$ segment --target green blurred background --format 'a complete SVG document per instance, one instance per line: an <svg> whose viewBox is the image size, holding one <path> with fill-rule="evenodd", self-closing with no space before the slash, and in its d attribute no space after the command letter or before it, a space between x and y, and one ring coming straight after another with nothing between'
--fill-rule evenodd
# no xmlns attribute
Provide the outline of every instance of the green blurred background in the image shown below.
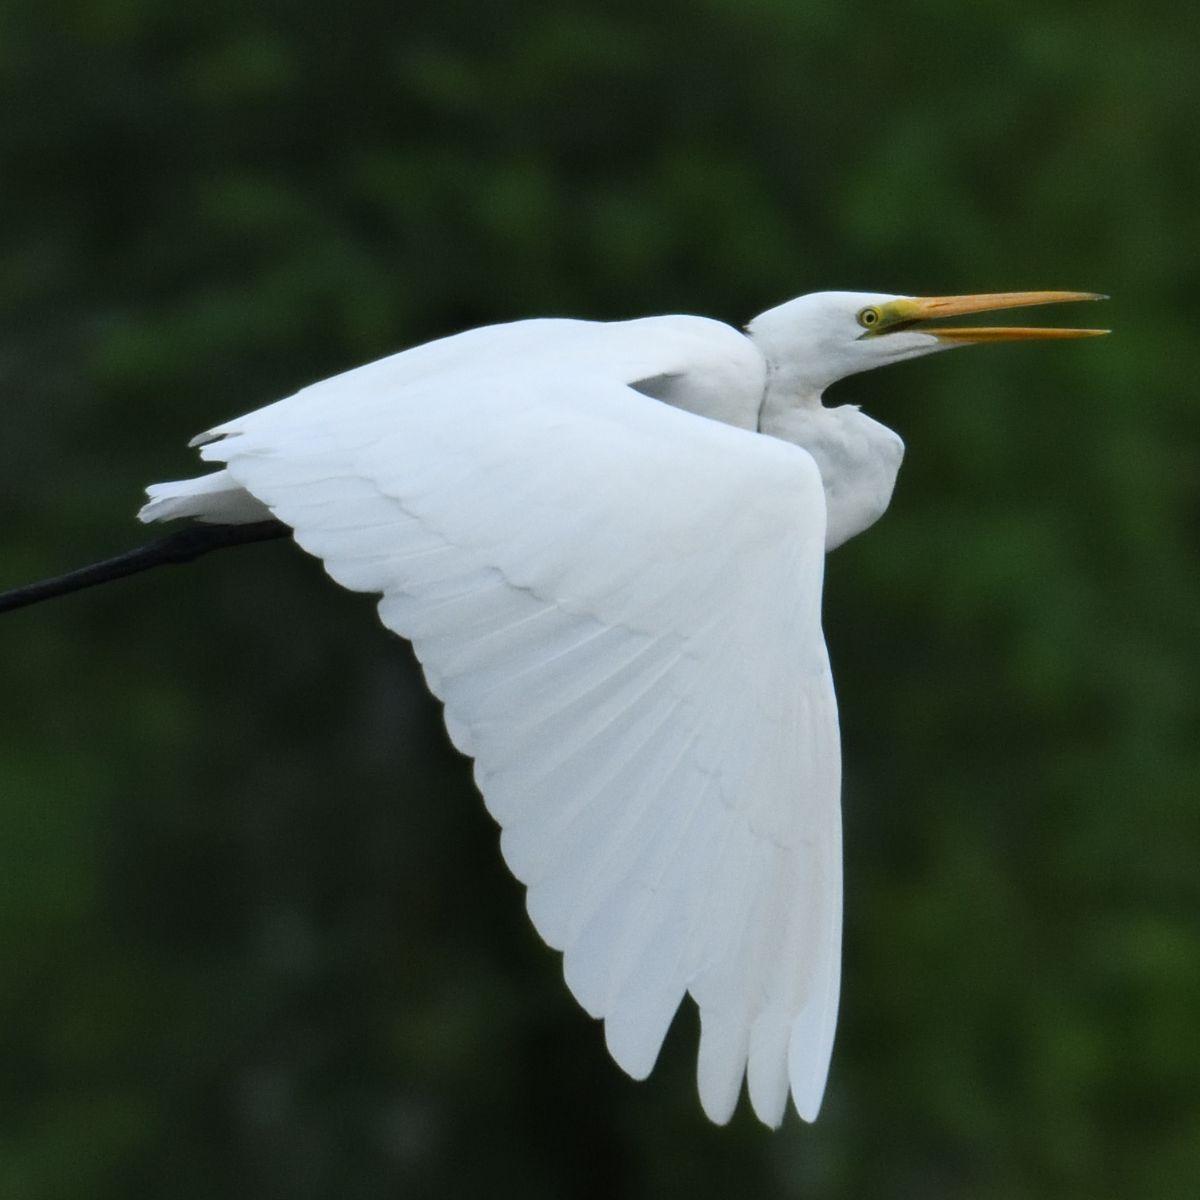
<svg viewBox="0 0 1200 1200"><path fill-rule="evenodd" d="M740 321L793 294L830 287L925 293L1056 287L1111 290L1106 342L979 349L856 378L837 390L903 433L910 450L891 513L830 560L825 612L844 716L847 903L843 1013L826 1104L818 1124L765 1132L744 1109L723 1131L704 1122L693 1088L695 1013L683 1012L649 1083L624 1079L528 924L486 815L405 647L287 543L244 549L4 617L0 731L0 1195L18 1200L449 1197L1190 1198L1200 1179L1200 709L1198 705L1200 462L1194 329L1200 285L1200 18L1174 0L1055 5L1027 0L643 0L480 3L8 0L0 8L0 586L23 582L132 546L141 485L194 472L189 435L322 376L469 324L551 313L606 318L688 310Z"/></svg>

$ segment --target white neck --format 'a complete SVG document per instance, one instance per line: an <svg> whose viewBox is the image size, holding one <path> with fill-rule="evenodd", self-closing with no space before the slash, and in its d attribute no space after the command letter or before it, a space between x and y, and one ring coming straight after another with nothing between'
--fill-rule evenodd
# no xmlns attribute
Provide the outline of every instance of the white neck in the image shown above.
<svg viewBox="0 0 1200 1200"><path fill-rule="evenodd" d="M795 390L796 380L772 371L760 413L759 431L803 447L812 455L821 474L826 498L826 550L831 550L872 525L887 510L905 449L902 440L891 430L862 413L857 406L823 407L820 389Z"/></svg>

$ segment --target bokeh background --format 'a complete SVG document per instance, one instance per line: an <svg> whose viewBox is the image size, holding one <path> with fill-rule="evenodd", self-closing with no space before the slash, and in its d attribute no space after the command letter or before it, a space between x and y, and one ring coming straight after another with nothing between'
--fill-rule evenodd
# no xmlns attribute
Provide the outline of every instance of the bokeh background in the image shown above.
<svg viewBox="0 0 1200 1200"><path fill-rule="evenodd" d="M628 316L686 310L739 321L796 293L830 287L933 293L1043 287L1111 290L1106 342L975 349L856 378L837 390L903 433L910 453L888 518L829 560L826 621L844 715L847 908L843 1013L829 1090L819 1123L764 1131L743 1107L726 1130L705 1123L693 1090L695 1014L682 1012L651 1081L634 1085L606 1059L601 1030L575 1007L499 859L496 836L404 646L288 543L246 548L4 617L0 632L0 1193L15 1200L430 1197L1169 1198L1193 1196L1200 1176L1200 604L1200 455L1195 328L1200 277L1200 24L1176 1L909 0L339 1L5 0L0 15L0 586L24 582L134 545L140 486L193 472L189 435L316 379L438 334L528 315Z"/></svg>

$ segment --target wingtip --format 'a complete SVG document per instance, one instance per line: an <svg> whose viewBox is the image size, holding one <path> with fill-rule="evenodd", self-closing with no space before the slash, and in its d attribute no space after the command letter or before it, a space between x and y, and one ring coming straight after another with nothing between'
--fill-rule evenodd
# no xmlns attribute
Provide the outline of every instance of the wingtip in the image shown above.
<svg viewBox="0 0 1200 1200"><path fill-rule="evenodd" d="M818 1095L814 1097L798 1095L793 1091L793 1104L798 1116L807 1123L812 1124L817 1120L822 1105L823 1095Z"/></svg>
<svg viewBox="0 0 1200 1200"><path fill-rule="evenodd" d="M701 1106L705 1115L710 1121L719 1126L724 1126L729 1123L737 1106L740 1093L740 1089L731 1097L706 1095L705 1090L700 1091Z"/></svg>
<svg viewBox="0 0 1200 1200"><path fill-rule="evenodd" d="M794 1036L789 1051L789 1073L792 1101L798 1115L807 1123L815 1123L821 1108L828 1078L832 1048L830 1039L827 1049L816 1054L811 1054L806 1038Z"/></svg>
<svg viewBox="0 0 1200 1200"><path fill-rule="evenodd" d="M717 1125L725 1125L730 1121L739 1101L745 1076L747 1057L747 1034L743 1025L735 1020L724 1019L700 1006L701 1030L697 1061L697 1083L701 1105L706 1116Z"/></svg>
<svg viewBox="0 0 1200 1200"><path fill-rule="evenodd" d="M608 1051L614 1061L631 1079L640 1082L648 1078L658 1058L658 1047L651 1048L644 1039L638 1037L638 1031L610 1016L604 1020L605 1041Z"/></svg>

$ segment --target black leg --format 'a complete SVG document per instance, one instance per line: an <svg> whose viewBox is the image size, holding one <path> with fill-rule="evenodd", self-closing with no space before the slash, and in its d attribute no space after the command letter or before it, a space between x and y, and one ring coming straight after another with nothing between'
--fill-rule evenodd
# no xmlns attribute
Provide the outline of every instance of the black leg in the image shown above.
<svg viewBox="0 0 1200 1200"><path fill-rule="evenodd" d="M274 519L255 523L227 525L195 523L128 552L55 577L0 593L0 613L113 580L157 566L189 562L215 549L288 536L292 533L289 527Z"/></svg>

